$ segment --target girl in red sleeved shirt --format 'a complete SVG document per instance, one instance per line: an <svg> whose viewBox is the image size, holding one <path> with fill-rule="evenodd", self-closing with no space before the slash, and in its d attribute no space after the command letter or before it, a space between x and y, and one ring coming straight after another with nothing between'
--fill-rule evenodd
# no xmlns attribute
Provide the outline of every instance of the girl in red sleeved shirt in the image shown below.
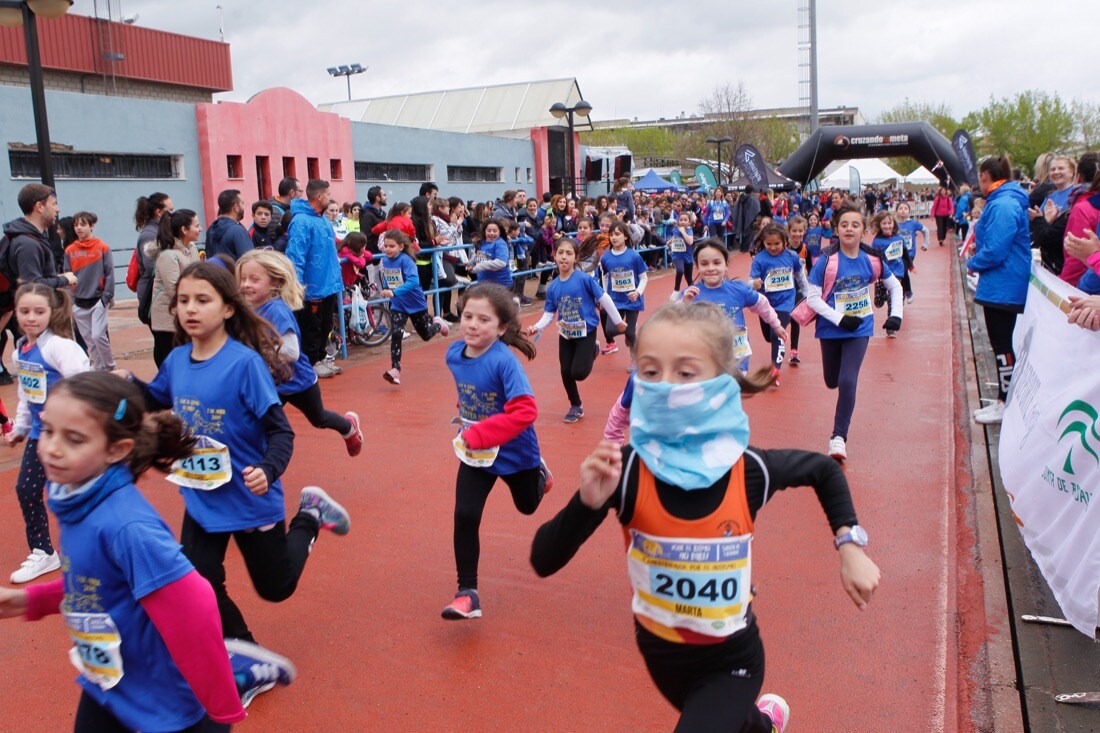
<svg viewBox="0 0 1100 733"><path fill-rule="evenodd" d="M366 236L360 232L350 232L342 242L338 255L341 260L341 270L342 280L345 288L350 288L359 281L362 269L373 260L372 254L365 249L368 242Z"/></svg>

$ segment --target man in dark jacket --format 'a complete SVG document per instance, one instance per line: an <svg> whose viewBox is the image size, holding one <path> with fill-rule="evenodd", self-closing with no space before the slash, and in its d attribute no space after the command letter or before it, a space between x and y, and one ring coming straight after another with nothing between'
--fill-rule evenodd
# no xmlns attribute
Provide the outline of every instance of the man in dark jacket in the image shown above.
<svg viewBox="0 0 1100 733"><path fill-rule="evenodd" d="M387 195L381 186L373 186L368 191L368 201L361 206L360 223L361 231L367 236L368 244L368 250L375 254L379 254L378 241L380 235L372 233L373 227L386 220L386 213L384 209L387 203Z"/></svg>
<svg viewBox="0 0 1100 733"><path fill-rule="evenodd" d="M293 199L301 197L302 193L298 180L291 177L284 177L278 185L278 195L270 200L272 208L272 217L269 229L273 232L278 230L282 217L290 211L290 204Z"/></svg>
<svg viewBox="0 0 1100 733"><path fill-rule="evenodd" d="M23 187L18 196L18 205L25 216L10 222L4 226L4 235L8 240L5 268L7 274L16 276L11 289L25 283L36 282L55 288L66 287L76 283L76 276L72 273L59 274L47 232L56 225L59 208L54 190L46 185L32 183Z"/></svg>
<svg viewBox="0 0 1100 733"><path fill-rule="evenodd" d="M208 226L205 251L208 259L218 254L227 254L235 260L254 248L254 244L246 228L240 223L243 218L244 206L239 190L229 188L218 195L218 217Z"/></svg>
<svg viewBox="0 0 1100 733"><path fill-rule="evenodd" d="M760 203L752 186L747 186L736 203L732 217L732 228L733 246L737 247L742 253L747 252L752 242L752 231L753 223L760 212Z"/></svg>

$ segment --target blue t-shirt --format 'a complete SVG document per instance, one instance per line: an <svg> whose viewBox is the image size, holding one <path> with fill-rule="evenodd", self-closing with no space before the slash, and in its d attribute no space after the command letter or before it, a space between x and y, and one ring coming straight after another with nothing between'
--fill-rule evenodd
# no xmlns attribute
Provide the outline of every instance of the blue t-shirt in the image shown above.
<svg viewBox="0 0 1100 733"><path fill-rule="evenodd" d="M224 444L229 451L232 475L228 483L209 491L181 487L187 512L207 532L228 532L254 528L281 521L286 517L282 487L279 479L273 482L265 494L255 495L245 487L242 472L246 467L259 465L268 447L262 419L271 407L280 404L273 379L264 361L257 352L230 338L212 358L199 362L191 358L193 345L189 343L176 348L168 356L148 389L154 400L173 406L173 410L197 436L205 436Z"/></svg>
<svg viewBox="0 0 1100 733"><path fill-rule="evenodd" d="M574 269L567 279L557 278L550 283L546 293L545 312L557 313L560 335L566 338L582 338L586 335L595 331L599 324L599 317L595 303L604 295L604 291L596 280ZM584 324L583 335L580 326L582 321Z"/></svg>
<svg viewBox="0 0 1100 733"><path fill-rule="evenodd" d="M15 354L16 368L22 390L31 416L31 427L28 435L28 439L39 439L42 430L41 415L47 397L55 384L62 379L63 375L46 361L39 346L40 341L36 341L27 351L17 348Z"/></svg>
<svg viewBox="0 0 1100 733"><path fill-rule="evenodd" d="M513 281L510 266L511 257L510 248L507 242L501 239L483 241L478 245L475 260L499 260L505 262L506 266L498 270L482 270L477 273L478 282L488 282L495 283L511 288Z"/></svg>
<svg viewBox="0 0 1100 733"><path fill-rule="evenodd" d="M822 244L822 238L825 232L824 228L820 226L816 226L808 229L804 236L803 241L811 258L811 261L815 263L820 255Z"/></svg>
<svg viewBox="0 0 1100 733"><path fill-rule="evenodd" d="M898 223L898 235L902 237L905 248L909 255L911 261L915 261L917 246L917 237L920 232L924 232L927 241L928 234L926 228L918 221L911 219Z"/></svg>
<svg viewBox="0 0 1100 733"><path fill-rule="evenodd" d="M724 280L717 288L711 288L701 281L696 284L700 293L695 297L695 302L710 302L721 306L725 312L739 328L745 326L745 321L742 308L756 305L761 298L760 294L741 281L733 280Z"/></svg>
<svg viewBox="0 0 1100 733"><path fill-rule="evenodd" d="M776 311L790 312L795 305L796 287L796 274L802 270L802 262L797 253L789 249L785 249L777 256L773 256L764 249L753 258L750 270L750 278L762 280L761 288L769 302Z"/></svg>
<svg viewBox="0 0 1100 733"><path fill-rule="evenodd" d="M498 340L483 354L476 358L464 356L465 342L460 340L448 346L446 362L454 377L458 394L460 414L463 421L474 423L504 412L504 405L514 398L526 395L534 397L531 385L519 361L506 344ZM494 463L485 470L494 475L503 476L538 467L540 463L539 445L533 426L528 426L520 435L501 446Z"/></svg>
<svg viewBox="0 0 1100 733"><path fill-rule="evenodd" d="M1096 295L1100 294L1100 277L1089 267L1081 277L1077 286L1081 291L1091 295Z"/></svg>
<svg viewBox="0 0 1100 733"><path fill-rule="evenodd" d="M280 395L293 395L304 391L312 386L317 380L317 376L302 346L301 334L297 321L289 307L281 298L274 298L261 305L258 310L258 314L269 322L281 336L290 332L298 339L299 347L299 357L291 366L293 373L289 380L277 385L277 390Z"/></svg>
<svg viewBox="0 0 1100 733"><path fill-rule="evenodd" d="M393 291L394 295L391 299L391 308L396 311L409 314L427 310L427 303L425 294L421 286L415 261L406 252L400 252L395 259L384 255L381 261L381 275L384 288Z"/></svg>
<svg viewBox="0 0 1100 733"><path fill-rule="evenodd" d="M1049 194L1044 200L1043 204L1040 208L1040 212L1044 209L1047 201L1052 201L1058 209L1059 213L1065 210L1069 205L1069 199L1076 187L1071 185L1060 191L1056 189Z"/></svg>
<svg viewBox="0 0 1100 733"><path fill-rule="evenodd" d="M623 311L644 311L644 296L639 296L634 302L628 298L628 294L637 289L642 275L647 273L648 269L641 257L635 250L627 248L620 253L609 250L601 257L600 265L605 277L604 284L618 310Z"/></svg>
<svg viewBox="0 0 1100 733"><path fill-rule="evenodd" d="M874 322L872 308L874 273L869 255L861 249L855 258L850 258L842 252L838 252L839 261L836 280L832 289L824 299L827 304L846 315L853 315L862 319L861 325L854 331L850 332L822 317L816 318L816 337L820 339L841 339L873 336ZM829 258L822 257L815 265L808 278L811 284L824 288L824 275ZM884 279L890 276L887 269L883 274Z"/></svg>
<svg viewBox="0 0 1100 733"><path fill-rule="evenodd" d="M904 277L906 269L903 256L904 246L904 238L899 234L888 238L884 237L876 237L872 243L872 247L881 251L883 255L883 259L892 274L899 278Z"/></svg>
<svg viewBox="0 0 1100 733"><path fill-rule="evenodd" d="M89 696L131 730L172 731L188 728L203 718L206 713L172 659L162 638L139 601L194 571L167 525L129 479L129 471L122 467L123 484L76 521L66 521L59 514L64 598L61 608L69 632L83 641L77 648L83 650L88 663L112 676L122 673L116 685L106 690L82 675L77 679ZM107 660L103 655L104 643L118 642L119 658ZM121 477L117 468L99 478L97 484Z"/></svg>
<svg viewBox="0 0 1100 733"><path fill-rule="evenodd" d="M683 238L679 230L678 226L670 228L670 233L666 240L666 245L673 262L680 262L689 263L693 261L693 246L688 244Z"/></svg>

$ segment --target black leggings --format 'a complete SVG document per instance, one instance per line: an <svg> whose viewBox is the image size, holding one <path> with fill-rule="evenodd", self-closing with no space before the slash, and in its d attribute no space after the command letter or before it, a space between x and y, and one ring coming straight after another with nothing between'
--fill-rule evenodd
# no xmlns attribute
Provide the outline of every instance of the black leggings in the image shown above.
<svg viewBox="0 0 1100 733"><path fill-rule="evenodd" d="M442 271L439 277L439 287L443 288L448 287L453 287L459 283L456 274L454 264L447 259L443 259L442 264ZM452 291L448 290L439 294L440 300L440 315L451 313Z"/></svg>
<svg viewBox="0 0 1100 733"><path fill-rule="evenodd" d="M765 654L758 628L754 623L724 642L712 645L693 645L670 642L658 637L642 627L635 621L636 640L652 679L661 693L682 714L674 731L681 733L700 731L729 731L733 733L772 733L772 720L755 706L765 677Z"/></svg>
<svg viewBox="0 0 1100 733"><path fill-rule="evenodd" d="M48 554L53 554L54 548L51 541L48 518L43 495L47 481L44 469L38 456L38 439L27 439L17 479L16 490L25 525L27 543L30 550L39 549Z"/></svg>
<svg viewBox="0 0 1100 733"><path fill-rule="evenodd" d="M305 415L311 425L318 428L335 430L342 436L348 436L353 428L350 421L343 416L324 408L320 387L315 381L310 387L300 392L289 394L280 394L280 400L284 406L288 403L294 406Z"/></svg>
<svg viewBox="0 0 1100 733"><path fill-rule="evenodd" d="M693 285L693 262L676 259L672 261L676 271L674 289L676 291L680 291L682 280L686 279L687 284L689 287Z"/></svg>
<svg viewBox="0 0 1100 733"><path fill-rule="evenodd" d="M580 407L582 403L577 383L586 379L591 373L598 348L596 342L596 333L592 329L585 337L578 339L568 339L559 337L559 361L562 381L571 405Z"/></svg>
<svg viewBox="0 0 1100 733"><path fill-rule="evenodd" d="M185 511L180 537L183 553L199 573L210 582L217 600L224 637L255 641L240 611L226 591L224 561L230 538L235 540L256 591L265 601L278 602L288 599L294 592L319 531L319 521L310 514L299 512L293 519L287 532L284 521L279 521L269 530L245 530L229 532L207 532Z"/></svg>
<svg viewBox="0 0 1100 733"><path fill-rule="evenodd" d="M83 692L79 702L74 725L74 733L131 733L132 729L126 727L113 715L107 710L99 705L87 692ZM205 717L197 723L179 731L179 733L222 733L231 730L230 725L213 722L209 717Z"/></svg>
<svg viewBox="0 0 1100 733"><path fill-rule="evenodd" d="M628 348L633 348L636 340L636 334L637 322L641 311L635 310L623 310L619 313L628 326L624 334L620 334L616 325L612 324L604 311L601 311L601 321L603 326L605 339L609 345L614 343L615 336L624 335Z"/></svg>
<svg viewBox="0 0 1100 733"><path fill-rule="evenodd" d="M903 295L908 298L913 295L913 293L910 273L907 270L901 278L899 278L902 285Z"/></svg>
<svg viewBox="0 0 1100 733"><path fill-rule="evenodd" d="M832 437L840 437L847 440L851 420L855 405L859 372L868 347L869 337L853 337L855 338L821 339L822 363L825 383L828 389L838 389L838 397L835 410Z"/></svg>
<svg viewBox="0 0 1100 733"><path fill-rule="evenodd" d="M947 238L949 233L953 228L954 225L951 216L936 216L937 234L937 241L941 246Z"/></svg>
<svg viewBox="0 0 1100 733"><path fill-rule="evenodd" d="M153 331L152 333L154 341L153 356L154 362L158 369L170 353L174 347L175 332Z"/></svg>
<svg viewBox="0 0 1100 733"><path fill-rule="evenodd" d="M396 310L391 310L391 367L400 371L404 336L403 331L404 327L409 319L420 337L425 341L430 340L433 336L441 331L441 326L433 321L427 310L419 311L411 314Z"/></svg>
<svg viewBox="0 0 1100 733"><path fill-rule="evenodd" d="M1015 357L1012 339L1013 333L1018 316L1016 312L984 305L983 310L985 322L991 346L997 363L998 381L998 396L1001 401L1005 400L1013 376Z"/></svg>
<svg viewBox="0 0 1100 733"><path fill-rule="evenodd" d="M306 301L301 309L295 312L301 335L301 349L307 356L311 364L316 364L325 358L330 334L333 329L339 300L343 296L339 293L334 293L320 300Z"/></svg>
<svg viewBox="0 0 1100 733"><path fill-rule="evenodd" d="M453 539L459 591L478 588L478 565L480 553L479 529L486 501L497 479L502 479L509 488L517 510L525 515L533 514L543 499L545 480L538 467L499 477L485 470L460 463L456 481L456 496Z"/></svg>
<svg viewBox="0 0 1100 733"><path fill-rule="evenodd" d="M773 365L777 368L781 368L786 349L784 342L777 337L773 338L772 328L762 319L760 319L761 329L766 342L771 343L771 357ZM790 312L784 311L776 311L780 323L785 329L791 322L791 317Z"/></svg>

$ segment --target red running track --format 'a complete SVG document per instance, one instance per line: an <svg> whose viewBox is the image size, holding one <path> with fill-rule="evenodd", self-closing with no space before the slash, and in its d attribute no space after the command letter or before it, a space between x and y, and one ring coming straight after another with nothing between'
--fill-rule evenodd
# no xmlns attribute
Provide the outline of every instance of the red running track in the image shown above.
<svg viewBox="0 0 1100 733"><path fill-rule="evenodd" d="M368 441L362 457L349 459L336 435L311 429L295 410L288 411L298 433L295 456L284 480L291 508L302 485L320 484L348 507L355 521L349 537L321 536L294 598L275 606L256 597L235 548L229 559L230 587L260 642L294 659L300 673L295 685L257 697L241 730L363 731L368 730L671 730L677 715L652 686L634 645L621 537L612 517L558 576L540 581L528 565L529 542L537 526L566 504L577 483L579 461L599 440L608 409L626 381L629 353L599 358L592 377L581 385L587 416L573 426L561 422L568 405L557 374L556 339L549 330L527 368L541 409L537 428L545 456L556 474L556 487L533 517L520 516L499 486L490 499L482 528L481 591L485 618L463 622L443 622L438 614L455 590L451 540L455 460L450 443L456 393L443 361L445 341L407 350L400 388L382 381L389 353L350 363L344 374L323 384L328 407L360 412ZM829 529L811 489L790 490L779 495L758 516L754 579L759 587L756 608L769 659L764 690L782 694L792 706L792 733L855 730L886 733L955 731L970 714L957 710L959 655L955 631L953 385L950 247L918 253L914 304L907 307L900 339L875 337L865 361L850 439L847 473L862 523L872 534L871 555L883 570L883 583L868 611L859 612L842 591ZM0 623L0 660L6 697L0 731L69 730L78 695L60 621ZM803 333L800 368L784 367L781 388L747 400L754 445L826 450L836 396L823 385L817 343ZM0 494L0 565L5 576L25 555L17 502L11 489ZM169 483L152 476L142 486L173 528L180 524L181 503ZM651 311L671 292L672 277L654 278L646 295ZM755 365L768 357L756 323L751 324ZM749 258L737 255L732 270L745 276ZM13 488L16 472L7 470L0 482Z"/></svg>

